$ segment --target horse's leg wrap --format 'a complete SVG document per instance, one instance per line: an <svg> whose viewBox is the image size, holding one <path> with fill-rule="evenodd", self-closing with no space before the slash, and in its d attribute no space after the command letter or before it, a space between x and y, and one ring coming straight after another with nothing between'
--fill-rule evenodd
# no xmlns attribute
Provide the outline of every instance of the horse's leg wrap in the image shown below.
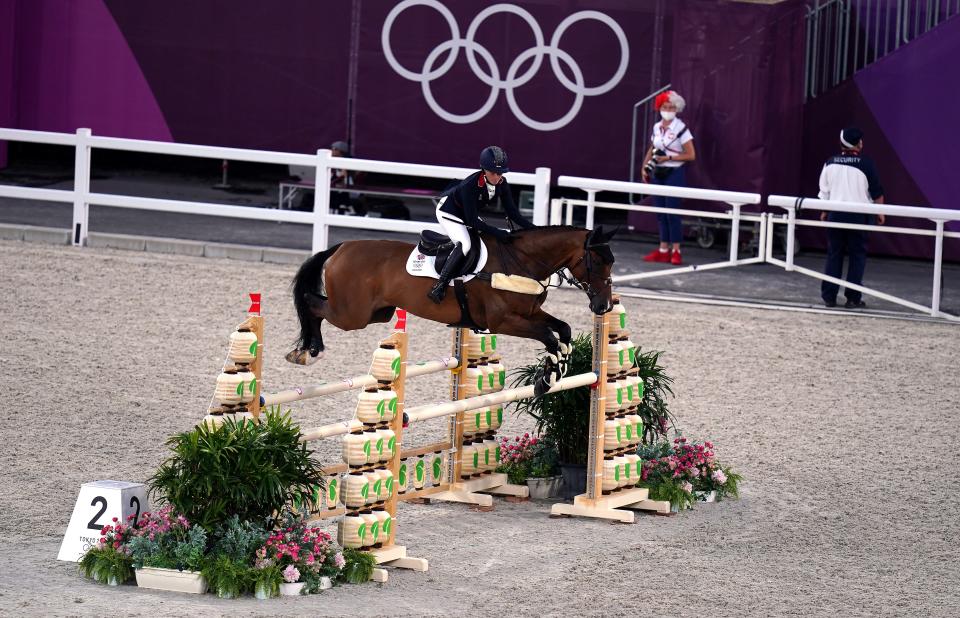
<svg viewBox="0 0 960 618"><path fill-rule="evenodd" d="M569 363L573 348L569 343L565 343L560 339L559 346L560 354L558 364L559 370L561 377L566 376L569 368Z"/></svg>

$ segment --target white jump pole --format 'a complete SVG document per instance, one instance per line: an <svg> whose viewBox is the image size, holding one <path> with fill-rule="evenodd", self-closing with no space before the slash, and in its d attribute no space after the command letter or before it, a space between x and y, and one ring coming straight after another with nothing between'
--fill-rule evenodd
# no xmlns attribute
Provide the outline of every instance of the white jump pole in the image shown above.
<svg viewBox="0 0 960 618"><path fill-rule="evenodd" d="M337 393L355 389L360 389L377 386L377 380L369 374L365 374L332 383L321 383L309 386L284 390L274 393L265 394L261 398L262 406L267 406L293 402ZM460 361L455 357L450 357L418 363L406 363L407 369L406 377L420 376L457 368Z"/></svg>

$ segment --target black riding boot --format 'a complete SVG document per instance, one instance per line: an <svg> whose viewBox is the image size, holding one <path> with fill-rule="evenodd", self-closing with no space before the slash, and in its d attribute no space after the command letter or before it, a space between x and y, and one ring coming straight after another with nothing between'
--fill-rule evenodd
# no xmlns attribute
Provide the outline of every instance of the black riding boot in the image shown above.
<svg viewBox="0 0 960 618"><path fill-rule="evenodd" d="M450 280L459 273L459 270L465 257L461 249L461 245L457 243L448 257L439 276L438 280L427 296L435 303L439 304L444 299Z"/></svg>

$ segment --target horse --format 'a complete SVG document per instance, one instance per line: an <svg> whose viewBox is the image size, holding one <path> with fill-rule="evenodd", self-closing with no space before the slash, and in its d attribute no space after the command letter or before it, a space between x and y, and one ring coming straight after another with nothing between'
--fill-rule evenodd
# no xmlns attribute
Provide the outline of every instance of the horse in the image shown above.
<svg viewBox="0 0 960 618"><path fill-rule="evenodd" d="M293 298L300 325L297 347L286 355L287 361L302 365L311 364L325 354L320 325L325 320L344 331L362 329L370 324L389 322L398 306L419 317L449 325L465 326L494 333L537 340L543 344L547 352L535 383L535 393L538 397L563 375L571 348L571 330L568 324L541 309L549 288L542 283L543 289L539 296L495 289L486 277L479 276L465 283L467 313L463 312L455 294L449 292L439 305L426 298L434 279L408 275L404 266L414 246L404 242L384 240L358 240L341 243L308 258L300 267L293 281ZM591 311L598 315L612 309L612 288L611 269L615 259L608 243L616 231L604 232L601 226L591 230L567 226L545 226L513 231L505 242L484 236L479 237L488 249L488 259L481 272L521 275L543 283L556 273L587 294Z"/></svg>

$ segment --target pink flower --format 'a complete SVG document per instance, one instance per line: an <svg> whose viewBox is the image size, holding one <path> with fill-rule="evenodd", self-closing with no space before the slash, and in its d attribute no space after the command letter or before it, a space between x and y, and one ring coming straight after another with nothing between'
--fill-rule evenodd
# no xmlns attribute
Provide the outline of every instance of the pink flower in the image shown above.
<svg viewBox="0 0 960 618"><path fill-rule="evenodd" d="M293 565L289 565L282 571L284 580L288 583L296 583L300 578L300 573L298 569Z"/></svg>
<svg viewBox="0 0 960 618"><path fill-rule="evenodd" d="M726 476L722 469L718 469L713 472L712 477L715 481L721 484L725 484L727 480Z"/></svg>

